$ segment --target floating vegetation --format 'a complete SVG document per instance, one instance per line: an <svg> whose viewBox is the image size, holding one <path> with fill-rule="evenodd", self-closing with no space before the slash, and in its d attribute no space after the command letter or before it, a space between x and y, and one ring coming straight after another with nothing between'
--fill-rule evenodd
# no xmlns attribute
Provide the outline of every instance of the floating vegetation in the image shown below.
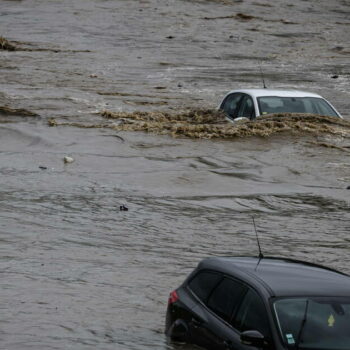
<svg viewBox="0 0 350 350"><path fill-rule="evenodd" d="M260 117L253 121L239 121L235 123L228 122L224 114L215 110L188 110L180 113L160 112L134 112L130 113L105 111L101 112L101 116L106 119L106 123L100 124L60 123L53 119L49 119L49 125L54 126L67 125L86 128L107 128L119 131L140 131L152 133L172 135L174 137L184 137L198 139L230 139L254 136L265 137L281 133L290 133L294 135L310 134L314 135L331 134L350 138L350 122L339 118L327 117L309 114L276 114Z"/></svg>
<svg viewBox="0 0 350 350"><path fill-rule="evenodd" d="M1 50L14 51L16 50L16 46L11 43L6 39L4 37L0 36L0 48Z"/></svg>
<svg viewBox="0 0 350 350"><path fill-rule="evenodd" d="M33 117L38 116L39 115L35 113L25 109L16 109L5 106L0 106L0 115L13 116Z"/></svg>

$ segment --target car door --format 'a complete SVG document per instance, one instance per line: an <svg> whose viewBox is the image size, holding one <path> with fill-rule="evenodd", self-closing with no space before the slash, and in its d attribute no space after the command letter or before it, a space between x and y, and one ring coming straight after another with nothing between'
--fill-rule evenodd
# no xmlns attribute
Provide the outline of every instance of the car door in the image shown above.
<svg viewBox="0 0 350 350"><path fill-rule="evenodd" d="M256 116L254 104L252 97L248 95L244 94L241 101L237 112L236 113L236 118L240 118L243 117L247 118L251 120L255 118Z"/></svg>
<svg viewBox="0 0 350 350"><path fill-rule="evenodd" d="M229 95L228 95L222 103L220 107L220 109L224 111L227 116L232 119L236 118L237 112L239 108L241 99L242 99L243 95L242 93L233 93Z"/></svg>
<svg viewBox="0 0 350 350"><path fill-rule="evenodd" d="M234 314L231 321L232 326L239 332L243 332L249 330L254 330L258 331L265 337L267 345L264 349L274 350L269 321L266 308L264 303L262 299L256 291L251 288L249 288L242 301L239 307ZM232 339L232 343L236 340Z"/></svg>
<svg viewBox="0 0 350 350"><path fill-rule="evenodd" d="M191 331L192 339L194 343L207 349L220 350L227 350L234 349L239 350L248 348L240 343L240 333L234 329L230 323L232 315L240 304L240 301L243 297L247 289L245 285L231 278L224 277L208 297L204 305L198 305L192 310L193 316L191 327ZM232 343L236 344L236 348L232 348Z"/></svg>

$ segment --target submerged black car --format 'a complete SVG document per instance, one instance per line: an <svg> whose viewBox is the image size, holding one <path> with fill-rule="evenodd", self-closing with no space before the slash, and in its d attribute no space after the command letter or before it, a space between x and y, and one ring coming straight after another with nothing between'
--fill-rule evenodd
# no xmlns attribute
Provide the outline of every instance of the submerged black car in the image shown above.
<svg viewBox="0 0 350 350"><path fill-rule="evenodd" d="M350 350L350 277L337 271L317 265L295 260L275 258L230 257L226 258L205 258L179 288L170 293L166 318L166 334L171 340L195 344L208 349L223 350L232 349L237 350L268 349L283 350L287 349L328 350Z"/></svg>

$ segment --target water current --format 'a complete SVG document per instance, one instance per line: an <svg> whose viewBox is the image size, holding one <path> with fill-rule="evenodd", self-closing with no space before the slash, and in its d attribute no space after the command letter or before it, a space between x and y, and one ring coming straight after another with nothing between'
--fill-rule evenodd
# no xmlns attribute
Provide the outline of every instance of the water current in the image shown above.
<svg viewBox="0 0 350 350"><path fill-rule="evenodd" d="M167 298L170 291L177 287L203 257L219 255L257 255L257 248L251 216L255 218L265 255L291 257L322 264L350 273L350 201L349 81L350 55L349 37L350 3L345 0L326 1L192 0L64 0L60 1L28 0L1 0L0 5L0 125L0 348L8 350L27 349L128 349L194 350L191 346L168 344L163 333ZM345 120L330 124L326 117L311 121L309 116L281 121L271 118L251 126L229 126L213 111L225 93L231 89L261 87L260 63L269 87L307 90L321 94L332 102L344 116ZM186 121L176 132L167 125ZM63 163L65 155L74 158L74 163ZM127 206L128 211L120 211L121 204ZM277 132L268 132L272 126Z"/></svg>

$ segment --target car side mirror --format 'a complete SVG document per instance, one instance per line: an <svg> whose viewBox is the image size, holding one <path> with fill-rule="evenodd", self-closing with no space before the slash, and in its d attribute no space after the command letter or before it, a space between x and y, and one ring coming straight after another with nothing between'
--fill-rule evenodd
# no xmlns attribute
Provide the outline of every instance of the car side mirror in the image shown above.
<svg viewBox="0 0 350 350"><path fill-rule="evenodd" d="M240 339L242 344L250 346L252 346L260 348L264 347L265 343L264 342L265 338L264 337L259 331L253 330L249 330L241 333Z"/></svg>

